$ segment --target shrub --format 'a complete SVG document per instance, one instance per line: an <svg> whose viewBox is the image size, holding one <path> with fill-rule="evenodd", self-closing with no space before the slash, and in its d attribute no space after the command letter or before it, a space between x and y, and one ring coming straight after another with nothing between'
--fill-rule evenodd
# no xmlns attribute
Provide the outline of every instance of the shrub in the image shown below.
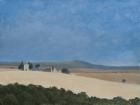
<svg viewBox="0 0 140 105"><path fill-rule="evenodd" d="M126 81L126 79L122 79L122 82L125 83Z"/></svg>
<svg viewBox="0 0 140 105"><path fill-rule="evenodd" d="M130 99L129 101L131 105L140 105L140 98L136 98L134 99Z"/></svg>
<svg viewBox="0 0 140 105"><path fill-rule="evenodd" d="M94 97L90 97L86 95L87 94L83 92L78 94L75 94L71 91L65 91L67 90L60 88L62 89L57 89L56 87L48 88L43 88L42 86L30 85L26 86L17 84L9 84L11 85L4 86L0 85L0 105L140 105L140 99L138 98L127 100L124 99L120 97L113 98L112 100L106 99L102 99Z"/></svg>
<svg viewBox="0 0 140 105"><path fill-rule="evenodd" d="M61 72L66 74L70 74L70 72L67 68L63 68L61 71Z"/></svg>
<svg viewBox="0 0 140 105"><path fill-rule="evenodd" d="M117 97L113 98L113 101L114 105L129 105L129 102L124 99L120 97Z"/></svg>
<svg viewBox="0 0 140 105"><path fill-rule="evenodd" d="M36 64L35 67L38 71L40 67L40 64Z"/></svg>
<svg viewBox="0 0 140 105"><path fill-rule="evenodd" d="M18 101L14 94L8 94L4 96L3 100L2 104L3 102L3 105L19 105Z"/></svg>

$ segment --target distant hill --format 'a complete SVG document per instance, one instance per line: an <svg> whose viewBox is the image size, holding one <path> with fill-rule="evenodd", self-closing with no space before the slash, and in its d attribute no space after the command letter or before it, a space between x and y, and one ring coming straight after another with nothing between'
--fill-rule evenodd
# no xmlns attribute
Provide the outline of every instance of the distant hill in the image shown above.
<svg viewBox="0 0 140 105"><path fill-rule="evenodd" d="M44 67L48 65L53 65L57 68L61 69L62 68L71 68L69 69L84 68L92 69L103 70L140 70L140 66L108 66L102 65L92 64L88 62L76 60L72 61L60 62L52 62L40 63L42 67Z"/></svg>
<svg viewBox="0 0 140 105"><path fill-rule="evenodd" d="M92 68L93 66L94 65L87 62L75 60L76 61L72 61L58 62L44 62L40 63L41 67L44 67L48 65L52 65L59 69L66 68L71 68L69 69L78 68Z"/></svg>
<svg viewBox="0 0 140 105"><path fill-rule="evenodd" d="M40 64L41 68L46 68L47 66L52 65L56 67L58 69L67 68L71 69L84 68L92 69L101 70L140 70L140 66L109 66L101 65L93 64L83 61L76 60L72 61L58 62L36 62L32 63L35 65L36 64ZM21 63L19 62L0 62L0 67L12 67L10 68L14 67L16 67Z"/></svg>

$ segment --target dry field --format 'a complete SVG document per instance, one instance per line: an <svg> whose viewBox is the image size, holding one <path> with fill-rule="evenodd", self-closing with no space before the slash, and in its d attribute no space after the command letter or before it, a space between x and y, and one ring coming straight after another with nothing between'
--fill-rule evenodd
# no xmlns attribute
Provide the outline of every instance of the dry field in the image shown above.
<svg viewBox="0 0 140 105"><path fill-rule="evenodd" d="M140 86L140 72L138 71L132 71L134 70L129 71L125 71L121 72L123 71L118 71L114 72L110 70L111 71L105 71L107 72L103 71L96 70L86 69L88 70L82 69L78 69L80 70L75 70L75 72L73 72L73 74L81 76L83 76L91 78L95 78L103 80L118 82L122 82L123 79L127 80L125 82L125 83L134 84L139 84Z"/></svg>
<svg viewBox="0 0 140 105"><path fill-rule="evenodd" d="M86 92L89 96L95 96L101 98L108 98L110 99L114 97L120 96L127 99L131 98L140 97L140 85L132 84L127 84L114 82L102 80L97 79L93 78L81 77L83 76L70 75L59 73L42 72L34 71L24 71L12 70L12 71L5 69L7 70L2 69L0 73L0 84L7 85L5 84L14 83L18 83L28 85L28 84L41 85L45 87L50 87L54 86L58 88L64 88L67 90L71 90L76 93L82 92Z"/></svg>

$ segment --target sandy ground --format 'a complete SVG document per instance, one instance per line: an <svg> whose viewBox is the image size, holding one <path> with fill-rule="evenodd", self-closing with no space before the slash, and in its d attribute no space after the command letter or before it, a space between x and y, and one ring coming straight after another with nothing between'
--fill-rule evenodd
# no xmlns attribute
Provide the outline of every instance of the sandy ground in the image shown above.
<svg viewBox="0 0 140 105"><path fill-rule="evenodd" d="M27 85L30 84L41 85L45 87L50 87L55 86L59 88L64 88L67 90L71 90L76 93L81 92L85 92L90 96L95 96L101 98L108 98L110 99L114 97L120 96L126 99L134 98L136 97L140 97L140 85L127 84L121 83L112 82L90 78L79 76L74 75L70 75L59 73L40 72L34 71L17 71L19 70L5 71L1 70L0 75L0 84L4 84L5 85L11 83L18 83Z"/></svg>

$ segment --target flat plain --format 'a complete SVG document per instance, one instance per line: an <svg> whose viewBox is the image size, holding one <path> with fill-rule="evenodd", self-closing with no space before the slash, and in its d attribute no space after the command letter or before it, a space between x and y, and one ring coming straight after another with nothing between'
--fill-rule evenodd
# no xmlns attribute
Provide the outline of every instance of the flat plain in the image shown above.
<svg viewBox="0 0 140 105"><path fill-rule="evenodd" d="M132 71L134 70L128 71L114 71L108 70L110 71L103 71L102 69L102 71L87 69L77 69L79 70L75 70L75 72L72 72L76 75L92 78L95 78L103 80L118 82L122 82L132 84L139 84L140 86L140 71Z"/></svg>

